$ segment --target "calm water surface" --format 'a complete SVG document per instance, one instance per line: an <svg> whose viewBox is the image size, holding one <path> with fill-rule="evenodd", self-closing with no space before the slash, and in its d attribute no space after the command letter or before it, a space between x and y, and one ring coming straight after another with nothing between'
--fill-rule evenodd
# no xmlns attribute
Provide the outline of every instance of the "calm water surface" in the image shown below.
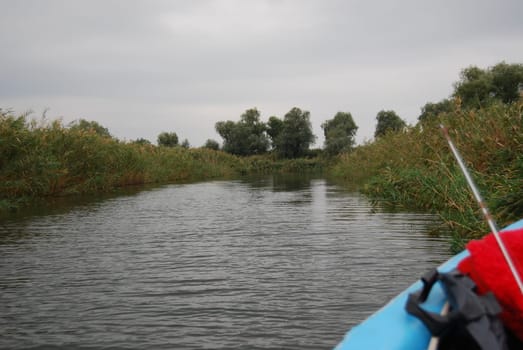
<svg viewBox="0 0 523 350"><path fill-rule="evenodd" d="M330 349L338 343L349 328L365 318L425 272L448 258L448 247L444 238L431 237L427 232L436 219L429 215L410 213L390 213L374 207L360 194L345 190L323 179L283 177L268 177L251 180L223 181L168 186L88 203L72 205L64 210L50 210L45 214L0 220L0 349Z"/></svg>

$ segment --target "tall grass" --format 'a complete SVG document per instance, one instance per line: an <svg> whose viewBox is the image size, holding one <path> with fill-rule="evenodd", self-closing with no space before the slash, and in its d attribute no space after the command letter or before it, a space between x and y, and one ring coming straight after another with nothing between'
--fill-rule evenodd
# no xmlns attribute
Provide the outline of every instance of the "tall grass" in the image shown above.
<svg viewBox="0 0 523 350"><path fill-rule="evenodd" d="M29 121L27 115L15 116L8 112L0 110L0 210L14 208L28 198L82 193L105 192L121 186L154 183L196 180L230 176L237 173L238 161L236 157L220 152L207 149L192 149L157 147L123 142L113 138L99 135L93 130L82 130L64 127L60 121Z"/></svg>
<svg viewBox="0 0 523 350"><path fill-rule="evenodd" d="M477 110L461 110L458 105L453 112L440 115L436 119L408 129L403 133L392 133L357 148L351 153L343 155L332 169L332 173L348 182L360 184L362 190L373 198L394 204L438 213L454 234L454 247L457 251L470 239L485 234L488 229L459 168L451 153L439 127L442 122L449 130L454 142L462 155L474 179L499 223L503 225L523 217L523 103L508 105L498 104Z"/></svg>
<svg viewBox="0 0 523 350"><path fill-rule="evenodd" d="M321 170L322 162L316 159L280 160L271 155L257 156L242 158L219 151L203 148L188 149L181 147L158 147L148 144L123 142L109 136L100 134L93 129L67 128L59 121L29 120L27 115L16 116L0 109L0 211L15 209L33 198L74 194L106 192L122 186L158 183L166 183L230 177L244 174L284 172L309 172Z"/></svg>

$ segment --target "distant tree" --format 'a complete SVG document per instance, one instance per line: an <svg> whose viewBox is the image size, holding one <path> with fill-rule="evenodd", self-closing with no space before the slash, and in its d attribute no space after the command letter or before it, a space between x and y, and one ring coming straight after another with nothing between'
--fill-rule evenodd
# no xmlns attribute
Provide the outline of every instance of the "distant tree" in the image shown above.
<svg viewBox="0 0 523 350"><path fill-rule="evenodd" d="M214 140L210 139L208 139L205 143L203 147L206 148L214 150L219 150L220 148L220 146L218 142Z"/></svg>
<svg viewBox="0 0 523 350"><path fill-rule="evenodd" d="M275 116L271 116L268 121L267 126L267 133L271 140L271 144L273 148L275 148L276 142L277 139L283 129L283 120Z"/></svg>
<svg viewBox="0 0 523 350"><path fill-rule="evenodd" d="M88 121L84 119L79 119L69 124L69 128L72 130L93 131L97 134L104 137L112 137L112 136L109 132L109 130L98 123L99 122L93 121Z"/></svg>
<svg viewBox="0 0 523 350"><path fill-rule="evenodd" d="M403 130L406 126L405 121L400 118L394 111L391 110L387 111L383 110L378 113L376 117L377 123L375 132L374 136L379 137L391 131L396 132Z"/></svg>
<svg viewBox="0 0 523 350"><path fill-rule="evenodd" d="M248 131L247 138L248 154L259 154L266 153L269 147L269 141L268 137L266 133L267 127L265 123L260 120L260 112L255 108L246 111L241 117L241 122L246 126Z"/></svg>
<svg viewBox="0 0 523 350"><path fill-rule="evenodd" d="M448 99L444 99L439 102L435 103L427 102L421 109L421 113L417 119L422 122L434 118L438 115L442 113L448 113L454 111L454 104L452 100Z"/></svg>
<svg viewBox="0 0 523 350"><path fill-rule="evenodd" d="M310 119L310 113L307 111L303 111L295 106L284 116L282 129L276 139L275 148L279 155L285 158L298 158L306 155L311 144L314 143L316 136L313 134Z"/></svg>
<svg viewBox="0 0 523 350"><path fill-rule="evenodd" d="M266 153L269 146L269 140L266 131L267 127L266 124L260 121L260 112L255 108L247 110L241 116L239 122L227 121L221 121L216 123L215 128L218 133L223 139L223 150L228 153L245 156L250 155Z"/></svg>
<svg viewBox="0 0 523 350"><path fill-rule="evenodd" d="M131 142L133 143L143 145L149 145L152 143L148 140L143 138L139 138Z"/></svg>
<svg viewBox="0 0 523 350"><path fill-rule="evenodd" d="M459 98L463 106L467 108L478 108L489 104L496 100L505 103L511 103L519 99L518 88L518 84L523 82L523 64L509 64L502 62L494 66L484 70L475 66L471 66L462 70L459 81L454 84L454 90L453 97Z"/></svg>
<svg viewBox="0 0 523 350"><path fill-rule="evenodd" d="M453 96L460 99L462 105L466 107L478 108L491 102L493 95L492 77L488 72L475 66L470 66L470 67L463 69L460 75L460 81L454 84L454 92Z"/></svg>
<svg viewBox="0 0 523 350"><path fill-rule="evenodd" d="M353 119L351 113L339 112L333 118L324 122L321 126L323 128L325 139L324 147L327 155L332 156L351 149L355 142L355 135L358 128Z"/></svg>
<svg viewBox="0 0 523 350"><path fill-rule="evenodd" d="M518 85L523 83L523 64L509 64L502 62L492 67L490 71L492 75L492 83L494 87L494 96L499 99L504 103L510 103L518 100L520 96L518 89Z"/></svg>
<svg viewBox="0 0 523 350"><path fill-rule="evenodd" d="M188 140L189 139L184 139L181 144L181 147L186 149L190 148L190 144Z"/></svg>
<svg viewBox="0 0 523 350"><path fill-rule="evenodd" d="M157 140L158 145L161 146L170 147L174 147L178 145L178 137L176 133L174 132L163 132L158 135Z"/></svg>
<svg viewBox="0 0 523 350"><path fill-rule="evenodd" d="M215 129L219 135L223 138L224 142L223 148L226 152L231 153L240 153L240 149L243 148L238 146L240 135L241 133L235 122L228 120L230 121L220 121L215 124Z"/></svg>

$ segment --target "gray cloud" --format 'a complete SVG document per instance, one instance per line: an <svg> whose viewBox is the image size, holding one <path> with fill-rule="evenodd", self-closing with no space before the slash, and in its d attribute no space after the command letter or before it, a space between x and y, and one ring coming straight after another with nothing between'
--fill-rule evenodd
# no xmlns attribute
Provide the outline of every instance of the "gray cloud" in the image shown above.
<svg viewBox="0 0 523 350"><path fill-rule="evenodd" d="M266 118L272 115L282 116L295 105L310 111L316 133L322 143L320 124L340 110L351 112L359 126L358 140L372 138L376 113L382 109L393 109L410 122L415 122L421 106L428 101L436 101L449 95L461 69L472 64L485 67L501 61L520 62L523 55L523 24L520 19L523 8L522 1L449 1L430 2L412 1L273 0L261 1L221 0L202 1L0 1L3 10L0 14L0 107L23 111L31 108L38 112L49 106L51 116L63 116L66 121L82 117L99 121L119 137L129 139L144 137L154 140L162 130L173 130L197 147L208 138L219 139L213 128L217 120L236 119L247 108L257 106Z"/></svg>

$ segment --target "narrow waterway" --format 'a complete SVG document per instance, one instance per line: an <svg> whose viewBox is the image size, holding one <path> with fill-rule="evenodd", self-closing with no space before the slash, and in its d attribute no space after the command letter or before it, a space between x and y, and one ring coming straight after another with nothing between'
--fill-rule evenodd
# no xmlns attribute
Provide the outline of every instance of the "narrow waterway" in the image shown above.
<svg viewBox="0 0 523 350"><path fill-rule="evenodd" d="M0 221L0 349L332 349L351 326L361 321L428 270L449 257L446 239L431 236L428 231L437 221L433 216L418 213L390 212L374 207L360 194L346 190L324 179L271 176L264 178L172 185L89 202L72 204L65 208Z"/></svg>

